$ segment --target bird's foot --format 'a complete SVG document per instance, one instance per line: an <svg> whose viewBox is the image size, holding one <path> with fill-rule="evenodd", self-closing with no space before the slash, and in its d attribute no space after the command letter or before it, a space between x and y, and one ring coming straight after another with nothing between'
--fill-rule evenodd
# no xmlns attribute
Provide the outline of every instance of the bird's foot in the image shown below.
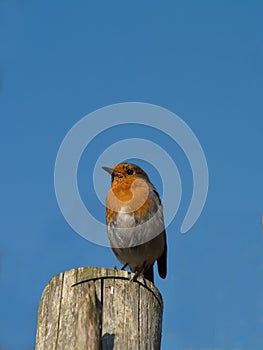
<svg viewBox="0 0 263 350"><path fill-rule="evenodd" d="M146 286L146 280L144 276L144 272L143 271L137 272L139 271L136 271L133 276L130 280L131 282L135 282L139 279L137 278L142 278L143 280L143 282Z"/></svg>
<svg viewBox="0 0 263 350"><path fill-rule="evenodd" d="M139 273L137 272L135 272L133 276L130 280L130 282L136 282L139 276Z"/></svg>

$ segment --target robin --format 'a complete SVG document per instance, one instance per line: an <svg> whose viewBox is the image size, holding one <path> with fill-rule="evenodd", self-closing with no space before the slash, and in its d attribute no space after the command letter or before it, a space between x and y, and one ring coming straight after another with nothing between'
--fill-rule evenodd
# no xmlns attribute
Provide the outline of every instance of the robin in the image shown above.
<svg viewBox="0 0 263 350"><path fill-rule="evenodd" d="M166 236L164 224L162 204L158 192L150 181L146 173L138 166L134 164L122 163L114 166L113 168L103 167L112 177L112 184L106 199L106 219L108 236L113 251L117 258L123 265L122 269L128 266L134 274L134 279L140 276L154 282L153 265L157 259L158 271L161 278L165 278L167 273L167 253Z"/></svg>

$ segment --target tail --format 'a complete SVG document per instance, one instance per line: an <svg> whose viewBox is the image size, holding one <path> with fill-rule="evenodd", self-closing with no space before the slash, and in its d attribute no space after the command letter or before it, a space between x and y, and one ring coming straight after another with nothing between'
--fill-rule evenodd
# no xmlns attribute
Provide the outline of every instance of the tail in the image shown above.
<svg viewBox="0 0 263 350"><path fill-rule="evenodd" d="M158 270L160 277L164 279L166 277L167 273L167 249L166 234L164 230L163 234L164 242L164 249L163 253L160 258L157 259Z"/></svg>

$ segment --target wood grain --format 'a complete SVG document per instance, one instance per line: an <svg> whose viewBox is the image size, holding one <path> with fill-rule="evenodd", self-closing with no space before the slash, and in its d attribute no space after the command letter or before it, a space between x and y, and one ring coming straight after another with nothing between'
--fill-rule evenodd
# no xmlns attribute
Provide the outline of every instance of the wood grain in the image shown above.
<svg viewBox="0 0 263 350"><path fill-rule="evenodd" d="M36 338L36 350L98 350L103 349L135 350L160 350L162 321L163 303L161 295L157 288L150 282L139 279L135 282L130 280L130 275L125 271L117 271L112 269L89 267L70 270L53 277L44 290L39 304L37 333Z"/></svg>

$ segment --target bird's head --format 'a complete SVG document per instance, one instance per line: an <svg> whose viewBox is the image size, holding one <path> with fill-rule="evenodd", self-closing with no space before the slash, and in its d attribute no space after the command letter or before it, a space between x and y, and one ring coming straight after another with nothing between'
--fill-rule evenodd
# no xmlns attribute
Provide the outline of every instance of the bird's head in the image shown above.
<svg viewBox="0 0 263 350"><path fill-rule="evenodd" d="M127 181L132 182L137 179L142 179L146 181L150 181L147 175L138 165L130 163L121 163L116 165L112 168L106 167L102 167L103 169L109 173L112 177L112 183L120 183L124 181Z"/></svg>

